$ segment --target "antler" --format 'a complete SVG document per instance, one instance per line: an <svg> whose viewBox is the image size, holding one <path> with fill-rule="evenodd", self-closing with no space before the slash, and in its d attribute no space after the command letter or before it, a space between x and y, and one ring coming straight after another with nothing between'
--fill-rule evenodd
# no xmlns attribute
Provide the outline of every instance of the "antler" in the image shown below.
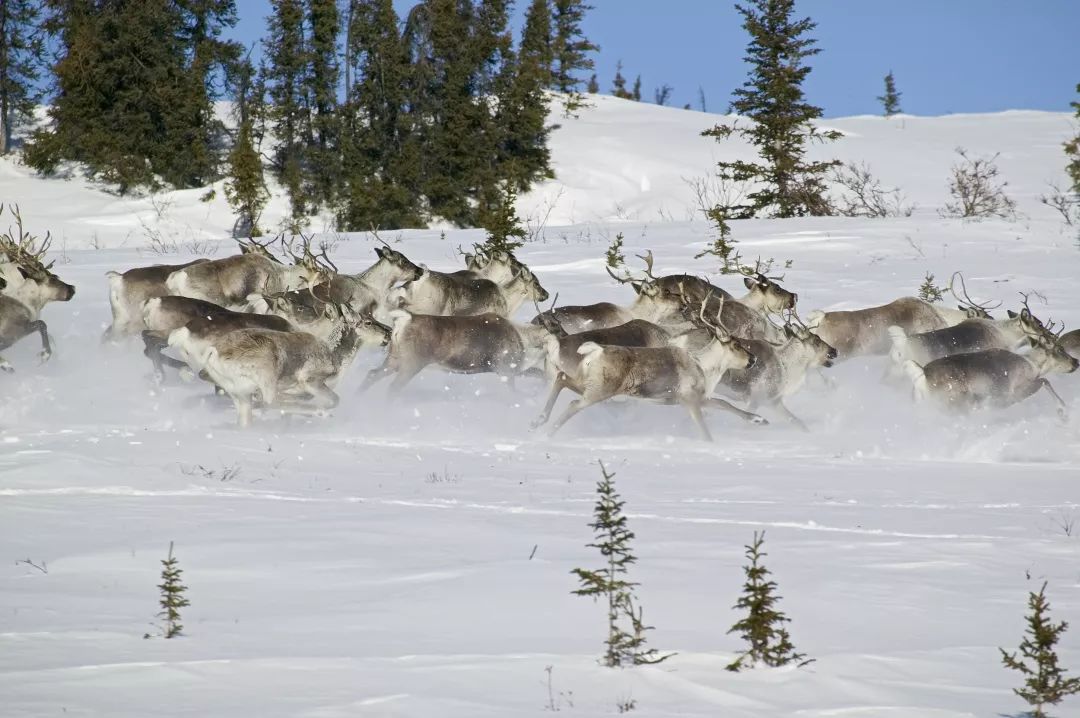
<svg viewBox="0 0 1080 718"><path fill-rule="evenodd" d="M646 263L645 276L654 281L657 279L652 273L654 260L652 249L648 250L646 255L635 255Z"/></svg>
<svg viewBox="0 0 1080 718"><path fill-rule="evenodd" d="M391 248L390 244L388 243L380 237L376 228L374 224L370 224L370 231L373 236L375 240L383 244L386 248Z"/></svg>
<svg viewBox="0 0 1080 718"><path fill-rule="evenodd" d="M989 302L985 303L978 303L971 299L967 292L964 280L960 271L956 271L952 276L950 280L949 289L950 294L959 302L968 306L986 311L1000 307L1002 303L999 301L991 307ZM954 288L954 284L957 277L959 277L962 289L963 298L956 295Z"/></svg>
<svg viewBox="0 0 1080 718"><path fill-rule="evenodd" d="M635 279L627 272L626 277L621 277L612 272L611 268L607 265L605 268L609 275L614 279L622 284L649 281L655 281L658 279L653 274L653 269L654 259L652 251L648 250L646 255L636 255L645 262L646 266L644 271L645 279Z"/></svg>
<svg viewBox="0 0 1080 718"><path fill-rule="evenodd" d="M0 251L8 256L9 260L32 272L48 272L54 263L43 264L42 259L47 252L51 244L51 233L47 232L45 238L41 240L25 231L18 205L8 205L8 209L14 217L17 234L17 240L10 225L7 232L0 235ZM4 208L0 203L0 215Z"/></svg>
<svg viewBox="0 0 1080 718"><path fill-rule="evenodd" d="M722 340L726 338L730 337L730 333L723 325L721 317L725 299L722 294L719 298L719 302L714 321L707 320L705 312L709 300L713 295L711 289L699 306L699 318L702 324L713 332L717 338Z"/></svg>
<svg viewBox="0 0 1080 718"><path fill-rule="evenodd" d="M738 272L748 277L755 278L759 281L783 281L785 275L773 276L767 276L767 272L771 269L772 264L772 260L763 263L759 255L755 260L755 264L752 269L747 265L738 264Z"/></svg>
<svg viewBox="0 0 1080 718"><path fill-rule="evenodd" d="M324 269L328 269L335 274L340 273L336 265L330 258L328 254L329 244L325 241L320 243L320 253L314 257L316 263L322 265Z"/></svg>

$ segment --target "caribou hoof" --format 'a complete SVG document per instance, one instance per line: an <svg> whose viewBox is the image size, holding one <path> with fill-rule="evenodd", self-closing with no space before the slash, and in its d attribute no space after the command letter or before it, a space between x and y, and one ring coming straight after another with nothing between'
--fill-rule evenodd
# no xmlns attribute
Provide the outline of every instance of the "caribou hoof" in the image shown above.
<svg viewBox="0 0 1080 718"><path fill-rule="evenodd" d="M540 428L546 423L547 419L542 417L540 417L530 422L530 430L534 431Z"/></svg>
<svg viewBox="0 0 1080 718"><path fill-rule="evenodd" d="M754 415L748 420L752 423L758 425L769 425L768 420L761 416L757 415Z"/></svg>
<svg viewBox="0 0 1080 718"><path fill-rule="evenodd" d="M188 367L184 367L179 370L179 375L182 381L189 383L193 381L197 378L194 372Z"/></svg>
<svg viewBox="0 0 1080 718"><path fill-rule="evenodd" d="M51 350L42 350L38 356L39 360L39 364L43 364L51 358L52 354Z"/></svg>
<svg viewBox="0 0 1080 718"><path fill-rule="evenodd" d="M2 361L4 362L0 362L0 371L11 374L15 372L15 368L11 364L6 361Z"/></svg>

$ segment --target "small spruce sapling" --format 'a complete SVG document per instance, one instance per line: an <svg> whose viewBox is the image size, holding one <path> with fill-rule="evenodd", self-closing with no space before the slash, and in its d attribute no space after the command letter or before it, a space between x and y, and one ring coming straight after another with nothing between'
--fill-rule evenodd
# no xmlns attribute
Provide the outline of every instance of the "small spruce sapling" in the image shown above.
<svg viewBox="0 0 1080 718"><path fill-rule="evenodd" d="M1057 705L1066 697L1080 692L1080 678L1065 678L1065 670L1058 665L1058 657L1054 647L1068 626L1067 621L1056 624L1051 622L1048 615L1050 606L1045 597L1045 581L1037 594L1030 591L1028 601L1029 613L1026 618L1028 627L1019 649L1020 658L1015 652L1011 654L1000 648L1003 663L1006 667L1020 672L1025 678L1023 687L1014 689L1014 693L1025 700L1033 709L1030 714L1034 718L1046 718L1044 707Z"/></svg>
<svg viewBox="0 0 1080 718"><path fill-rule="evenodd" d="M765 534L755 532L753 543L747 546L745 554L751 564L744 567L746 578L742 594L734 608L747 610L746 617L734 624L728 633L737 633L750 644L749 648L725 668L730 671L737 671L760 664L773 667L795 663L800 667L813 661L796 652L784 624L791 621L783 613L774 608L780 597L774 594L777 584L768 578L770 572L759 562L766 554L761 550Z"/></svg>
<svg viewBox="0 0 1080 718"><path fill-rule="evenodd" d="M596 542L587 546L599 549L607 565L595 570L576 568L571 572L578 577L581 587L572 592L576 595L590 596L596 599L602 597L607 601L607 619L608 636L605 642L606 649L602 664L608 667L657 663L668 658L645 648L645 631L651 629L641 622L641 609L634 607L633 588L637 584L628 580L628 566L636 561L629 544L635 535L627 527L627 518L621 513L624 502L615 491L614 476L600 463L602 479L597 485L598 498L594 510L595 521L588 525L595 530ZM629 633L624 626L628 619L631 625Z"/></svg>
<svg viewBox="0 0 1080 718"><path fill-rule="evenodd" d="M510 183L504 183L499 203L487 213L484 218L483 225L487 232L487 236L482 246L485 252L492 253L498 251L512 252L523 245L527 233L515 211L516 191Z"/></svg>
<svg viewBox="0 0 1080 718"><path fill-rule="evenodd" d="M607 249L605 254L607 267L616 270L625 265L625 257L622 251L624 238L623 233L619 231Z"/></svg>
<svg viewBox="0 0 1080 718"><path fill-rule="evenodd" d="M885 88L884 95L876 97L877 100L882 103L884 115L887 117L903 112L900 107L899 100L901 93L897 92L893 73L891 70L884 78Z"/></svg>
<svg viewBox="0 0 1080 718"><path fill-rule="evenodd" d="M180 609L189 606L189 602L183 595L188 588L181 583L182 570L178 567L178 560L173 555L173 543L170 542L168 558L162 561L162 583L158 587L161 592L160 606L163 610L157 615L164 620L164 638L169 639L181 634L183 629L181 622Z"/></svg>
<svg viewBox="0 0 1080 718"><path fill-rule="evenodd" d="M923 283L919 287L918 297L923 300L932 303L944 300L942 288L934 285L935 276L927 270Z"/></svg>

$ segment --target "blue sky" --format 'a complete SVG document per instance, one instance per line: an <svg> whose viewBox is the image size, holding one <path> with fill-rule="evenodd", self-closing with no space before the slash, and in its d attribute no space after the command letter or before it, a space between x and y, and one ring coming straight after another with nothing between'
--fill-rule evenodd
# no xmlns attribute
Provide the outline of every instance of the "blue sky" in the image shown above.
<svg viewBox="0 0 1080 718"><path fill-rule="evenodd" d="M822 52L810 61L814 69L806 83L807 98L823 108L827 117L878 112L884 74L893 69L905 113L925 115L1017 109L1068 110L1080 78L1080 0L798 0L796 11L819 22L814 33ZM641 73L644 99L652 100L654 88L666 82L674 88L672 104L697 106L698 86L703 88L709 111L727 111L731 91L746 79L742 60L747 40L733 2L712 0L590 0L594 8L586 17L585 33L602 48L595 59L602 92L609 92L617 61L621 59L630 82ZM247 44L262 38L269 0L238 0L241 20L231 35ZM527 0L516 0L515 25L519 27ZM402 16L415 4L414 0L394 0Z"/></svg>

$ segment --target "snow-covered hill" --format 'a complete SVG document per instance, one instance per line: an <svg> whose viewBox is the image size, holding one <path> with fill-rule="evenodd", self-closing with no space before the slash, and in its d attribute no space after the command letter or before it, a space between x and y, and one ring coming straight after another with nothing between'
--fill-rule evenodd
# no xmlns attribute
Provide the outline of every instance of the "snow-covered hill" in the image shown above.
<svg viewBox="0 0 1080 718"><path fill-rule="evenodd" d="M534 715L608 716L632 700L641 716L952 718L1017 714L1023 709L996 649L1019 644L1026 593L1047 581L1054 619L1080 622L1080 490L1080 417L1060 423L1042 393L1011 410L962 420L912 406L906 389L881 384L882 360L851 361L830 370L835 389L814 382L788 403L812 428L805 434L781 422L756 428L715 412L706 417L718 441L704 444L681 409L630 402L589 408L553 439L529 432L546 387L524 380L514 394L492 376L453 376L427 370L394 402L379 389L357 396L357 381L380 357L363 353L343 383L341 407L324 420L261 418L248 433L234 430L232 413L192 383L153 388L137 341L118 348L98 344L109 315L104 271L233 251L224 199L201 203L199 190L141 199L111 197L77 179L41 181L7 160L0 167L0 198L20 204L29 229L53 232L57 272L78 287L74 301L45 308L57 354L39 367L33 338L3 353L18 369L0 380L0 716L346 716L471 718ZM993 115L837 119L824 123L848 134L827 151L846 161L866 162L885 183L898 185L920 209L905 219L754 220L734 224L744 255L791 260L785 279L804 309L867 306L913 292L928 270L941 278L962 269L974 297L1016 303L1029 290L1037 313L1080 326L1080 256L1075 233L1036 200L1048 181L1062 181L1061 142L1072 128L1065 114L1011 112ZM630 255L653 249L657 271L715 272L715 264L693 257L711 237L685 179L704 176L718 158L747 150L696 136L717 117L597 97L597 106L554 133L556 180L520 200L536 235L520 254L562 304L631 298L603 272L603 248L621 230ZM656 667L610 670L596 666L604 638L603 607L569 593L577 586L570 569L598 565L589 527L599 459L615 471L640 559L631 569L654 647L679 654ZM766 548L796 647L817 660L807 668L724 672L740 643L727 633L742 578L743 546L756 530L767 530ZM1016 221L963 222L938 218L955 147L994 154L1023 215ZM153 639L160 565L174 540L191 602L178 640ZM459 266L456 248L480 239L480 231L418 230L384 235L414 260L442 268ZM341 269L354 272L373 261L371 237L339 236L333 256ZM1074 627L1059 646L1063 666L1080 670L1080 635ZM1067 402L1080 400L1080 376L1050 378ZM162 257L147 248L154 236L178 252ZM1076 715L1075 697L1055 714Z"/></svg>
<svg viewBox="0 0 1080 718"><path fill-rule="evenodd" d="M550 120L556 127L551 142L556 179L542 184L519 200L519 214L535 228L596 223L703 221L695 185L704 185L715 203L715 182L709 180L718 159L754 159L753 149L735 137L721 144L699 135L702 130L735 118L675 109L603 96L592 96L593 106L574 119L563 117L556 106ZM919 214L933 215L948 200L947 181L959 147L977 157L999 154L998 167L1021 211L1031 218L1057 219L1053 211L1037 202L1050 183L1065 184L1061 143L1075 131L1070 114L1013 110L1001 113L933 117L895 116L891 118L864 116L823 121L819 125L844 132L845 139L810 151L815 158L867 164L886 187L898 187ZM51 230L59 246L72 250L90 247L145 248L156 242L172 248L230 236L234 218L218 182L213 199L204 201L209 188L157 193L152 196L123 197L107 194L101 186L85 181L73 167L64 181L41 179L14 158L0 159L0 200L20 202L23 212ZM278 228L287 210L287 200L276 190L262 222L269 229ZM329 231L333 225L329 217L314 217L310 225L313 231Z"/></svg>

